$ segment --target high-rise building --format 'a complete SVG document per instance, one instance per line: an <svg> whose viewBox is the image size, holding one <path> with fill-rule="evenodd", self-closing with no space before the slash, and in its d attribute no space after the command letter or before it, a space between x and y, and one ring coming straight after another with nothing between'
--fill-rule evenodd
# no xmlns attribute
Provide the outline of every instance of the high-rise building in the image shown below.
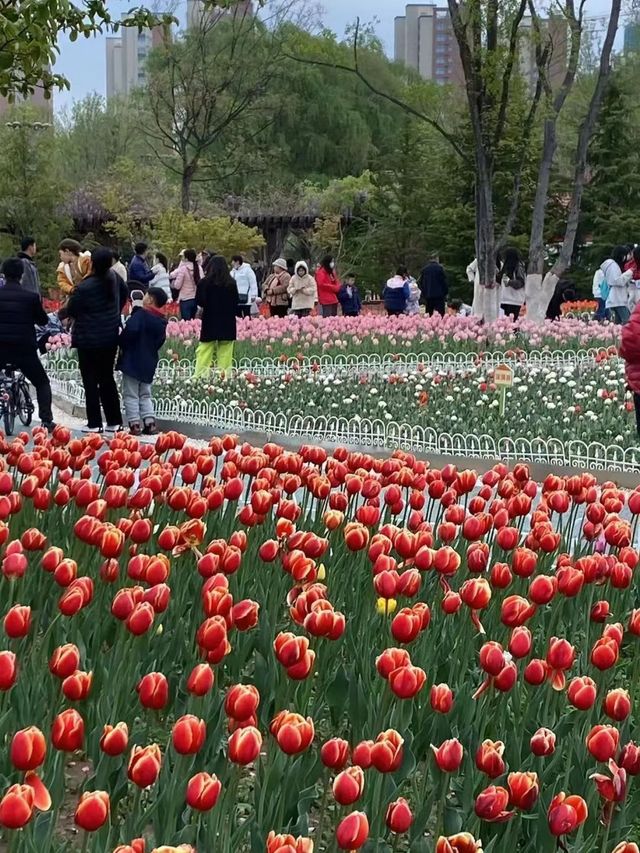
<svg viewBox="0 0 640 853"><path fill-rule="evenodd" d="M405 15L395 18L394 58L419 72L423 78L442 84L465 84L457 41L454 33L448 8L431 3L421 4L406 4ZM553 16L540 22L543 36L548 36L551 43L549 66L551 83L554 88L560 84L567 66L569 37L567 22L558 16ZM538 76L531 18L526 18L522 20L519 48L519 69L531 88L535 87Z"/></svg>
<svg viewBox="0 0 640 853"><path fill-rule="evenodd" d="M14 105L27 104L33 107L42 115L43 121L52 122L54 109L54 95L53 90L50 98L46 100L42 87L36 87L32 94L26 96L16 93L12 103L7 96L0 96L0 116L5 114ZM51 68L46 69L50 72Z"/></svg>
<svg viewBox="0 0 640 853"><path fill-rule="evenodd" d="M167 31L164 26L160 25L152 28L139 31L137 27L121 27L118 36L106 38L107 98L130 93L134 89L144 86L146 79L145 67L149 54L152 49L161 45L167 37Z"/></svg>
<svg viewBox="0 0 640 853"><path fill-rule="evenodd" d="M216 8L205 9L202 0L187 0L187 29L195 29L205 25L210 26L223 17L231 17L240 18L254 14L254 9L252 0L240 0L228 9Z"/></svg>
<svg viewBox="0 0 640 853"><path fill-rule="evenodd" d="M404 16L395 17L394 59L419 72L422 77L443 84L464 82L458 47L453 30L448 9L430 4L407 4Z"/></svg>

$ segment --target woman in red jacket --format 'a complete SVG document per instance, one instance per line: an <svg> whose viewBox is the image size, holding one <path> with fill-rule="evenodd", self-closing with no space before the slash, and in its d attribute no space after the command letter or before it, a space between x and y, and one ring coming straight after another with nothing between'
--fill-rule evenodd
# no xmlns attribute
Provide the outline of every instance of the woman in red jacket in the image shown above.
<svg viewBox="0 0 640 853"><path fill-rule="evenodd" d="M328 317L337 316L338 310L338 299L337 295L340 289L341 284L335 272L335 260L330 256L325 256L317 270L315 276L317 286L318 302L320 306L320 312L323 317Z"/></svg>
<svg viewBox="0 0 640 853"><path fill-rule="evenodd" d="M628 323L622 327L621 344L619 348L619 353L626 363L626 375L628 386L633 393L638 434L640 437L640 302L635 308Z"/></svg>

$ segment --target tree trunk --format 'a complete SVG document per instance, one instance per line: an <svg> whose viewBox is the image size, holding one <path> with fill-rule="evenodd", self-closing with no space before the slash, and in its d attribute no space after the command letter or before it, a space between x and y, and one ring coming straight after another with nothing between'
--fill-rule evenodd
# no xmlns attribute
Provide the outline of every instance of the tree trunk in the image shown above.
<svg viewBox="0 0 640 853"><path fill-rule="evenodd" d="M559 278L553 271L549 271L543 276L542 272L528 272L526 279L526 307L527 305L526 317L527 321L533 322L538 324L543 322L546 317L547 308L555 290Z"/></svg>
<svg viewBox="0 0 640 853"><path fill-rule="evenodd" d="M195 163L183 163L183 167L181 181L181 199L182 213L187 214L191 211L192 201L191 194L192 184L196 169Z"/></svg>
<svg viewBox="0 0 640 853"><path fill-rule="evenodd" d="M499 317L499 290L496 286L496 270L495 257L496 253L493 202L493 172L491 162L483 149L478 149L476 153L476 246L479 281L475 288L474 299L474 314L478 315L486 322L492 322Z"/></svg>

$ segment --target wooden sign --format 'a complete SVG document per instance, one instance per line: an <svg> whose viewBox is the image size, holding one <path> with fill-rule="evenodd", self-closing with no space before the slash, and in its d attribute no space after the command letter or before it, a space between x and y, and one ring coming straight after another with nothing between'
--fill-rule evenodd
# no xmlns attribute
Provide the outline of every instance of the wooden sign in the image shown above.
<svg viewBox="0 0 640 853"><path fill-rule="evenodd" d="M513 383L513 369L507 365L500 365L496 367L494 374L494 382L496 386L507 387L512 387Z"/></svg>

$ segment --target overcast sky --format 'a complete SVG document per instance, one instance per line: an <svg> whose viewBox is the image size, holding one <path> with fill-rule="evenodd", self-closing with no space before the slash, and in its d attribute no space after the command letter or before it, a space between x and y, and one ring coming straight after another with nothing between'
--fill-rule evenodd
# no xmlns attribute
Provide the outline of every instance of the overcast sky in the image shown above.
<svg viewBox="0 0 640 853"><path fill-rule="evenodd" d="M71 104L74 99L80 99L92 91L105 94L106 70L104 36L87 40L81 39L72 44L64 38L61 43L61 54L55 69L71 80L71 92L56 93L54 100L56 110ZM393 49L393 21L395 16L404 14L405 0L320 0L325 24L340 35L344 33L346 27L359 16L364 21L378 20L377 28L389 55ZM588 15L605 15L610 9L610 0L587 0ZM134 5L132 0L110 0L109 5L115 17ZM152 7L159 8L162 4L155 2ZM180 18L182 3L177 14Z"/></svg>

